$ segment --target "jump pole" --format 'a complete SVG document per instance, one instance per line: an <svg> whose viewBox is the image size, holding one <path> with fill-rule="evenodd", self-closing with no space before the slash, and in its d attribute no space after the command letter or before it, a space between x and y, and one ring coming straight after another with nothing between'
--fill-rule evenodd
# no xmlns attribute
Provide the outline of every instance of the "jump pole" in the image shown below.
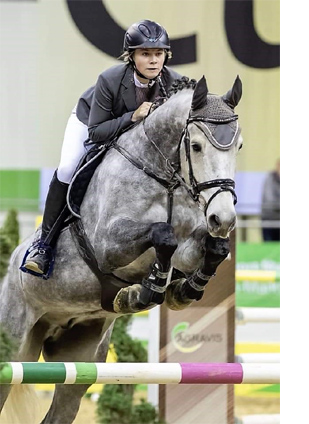
<svg viewBox="0 0 309 424"><path fill-rule="evenodd" d="M237 270L236 269L235 274L236 281L249 281L270 282L276 282L280 281L280 273L276 271L260 270Z"/></svg>
<svg viewBox="0 0 309 424"><path fill-rule="evenodd" d="M280 308L271 308L249 307L240 307L236 309L236 324L239 325L249 323L261 323L280 322Z"/></svg>
<svg viewBox="0 0 309 424"><path fill-rule="evenodd" d="M9 362L0 364L0 384L92 384L96 383L107 384L230 384L269 384L280 383L280 364L268 363L261 364L247 363L243 364L239 363L117 363L47 362Z"/></svg>

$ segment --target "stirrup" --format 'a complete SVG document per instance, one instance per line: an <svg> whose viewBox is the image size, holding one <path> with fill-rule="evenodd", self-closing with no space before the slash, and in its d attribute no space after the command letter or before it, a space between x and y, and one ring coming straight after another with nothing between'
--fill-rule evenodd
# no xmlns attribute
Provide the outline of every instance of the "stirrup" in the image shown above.
<svg viewBox="0 0 309 424"><path fill-rule="evenodd" d="M46 245L42 242L34 242L27 250L23 258L22 263L19 269L24 272L32 275L37 276L45 280L47 280L50 276L53 270L55 258L55 254L53 249L48 245ZM42 249L46 252L49 257L49 265L47 271L42 273L43 272L37 272L33 269L29 269L24 266L26 262L28 256L34 249Z"/></svg>

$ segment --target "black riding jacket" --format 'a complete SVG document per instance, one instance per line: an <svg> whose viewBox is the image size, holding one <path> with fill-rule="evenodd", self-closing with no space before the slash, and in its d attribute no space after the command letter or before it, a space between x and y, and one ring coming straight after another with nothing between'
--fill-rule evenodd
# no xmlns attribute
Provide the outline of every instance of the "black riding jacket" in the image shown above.
<svg viewBox="0 0 309 424"><path fill-rule="evenodd" d="M110 140L117 136L128 127L134 123L131 120L134 111L141 105L137 103L136 96L136 91L134 81L134 70L130 64L120 64L110 68L99 75L96 85L89 88L80 98L77 105L76 112L78 119L88 126L89 130L89 138L94 142L105 142ZM175 79L180 79L182 76L168 67L164 66L161 72L161 80L166 91L168 91ZM148 101L153 101L155 97L164 95L160 90L159 84L157 81L151 90L152 98Z"/></svg>

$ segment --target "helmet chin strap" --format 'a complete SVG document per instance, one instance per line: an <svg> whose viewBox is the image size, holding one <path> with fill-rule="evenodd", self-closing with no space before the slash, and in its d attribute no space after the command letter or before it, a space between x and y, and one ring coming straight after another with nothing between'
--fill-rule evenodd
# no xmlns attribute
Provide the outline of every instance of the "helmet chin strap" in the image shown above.
<svg viewBox="0 0 309 424"><path fill-rule="evenodd" d="M148 84L152 81L156 81L159 76L161 71L160 71L156 77L152 78L151 79L143 75L137 68L135 63L133 59L132 59L131 63L132 63L134 71L135 71L138 76L149 81Z"/></svg>
<svg viewBox="0 0 309 424"><path fill-rule="evenodd" d="M161 72L161 70L157 76L151 79L148 78L143 75L137 68L135 63L133 59L131 59L131 62L134 70L138 76L149 81L148 84L148 85L153 81L158 81L160 88L164 97L167 97L167 94L163 84L160 76Z"/></svg>

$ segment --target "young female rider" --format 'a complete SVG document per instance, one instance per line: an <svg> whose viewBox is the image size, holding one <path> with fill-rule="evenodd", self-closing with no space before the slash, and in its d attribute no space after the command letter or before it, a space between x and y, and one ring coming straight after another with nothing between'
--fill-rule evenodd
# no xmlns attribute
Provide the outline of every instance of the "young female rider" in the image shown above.
<svg viewBox="0 0 309 424"><path fill-rule="evenodd" d="M148 20L144 20L131 25L125 34L122 58L124 64L117 65L101 73L95 86L90 87L80 98L69 119L66 128L62 147L60 163L50 183L43 216L42 227L40 239L35 241L25 256L21 270L47 279L50 273L50 263L53 256L53 248L56 242L56 232L51 232L65 205L68 186L80 160L86 152L85 141L104 143L119 135L132 124L146 117L155 98L159 96L165 96L175 79L182 78L179 74L166 66L167 61L171 56L169 37L165 29L158 23Z"/></svg>

